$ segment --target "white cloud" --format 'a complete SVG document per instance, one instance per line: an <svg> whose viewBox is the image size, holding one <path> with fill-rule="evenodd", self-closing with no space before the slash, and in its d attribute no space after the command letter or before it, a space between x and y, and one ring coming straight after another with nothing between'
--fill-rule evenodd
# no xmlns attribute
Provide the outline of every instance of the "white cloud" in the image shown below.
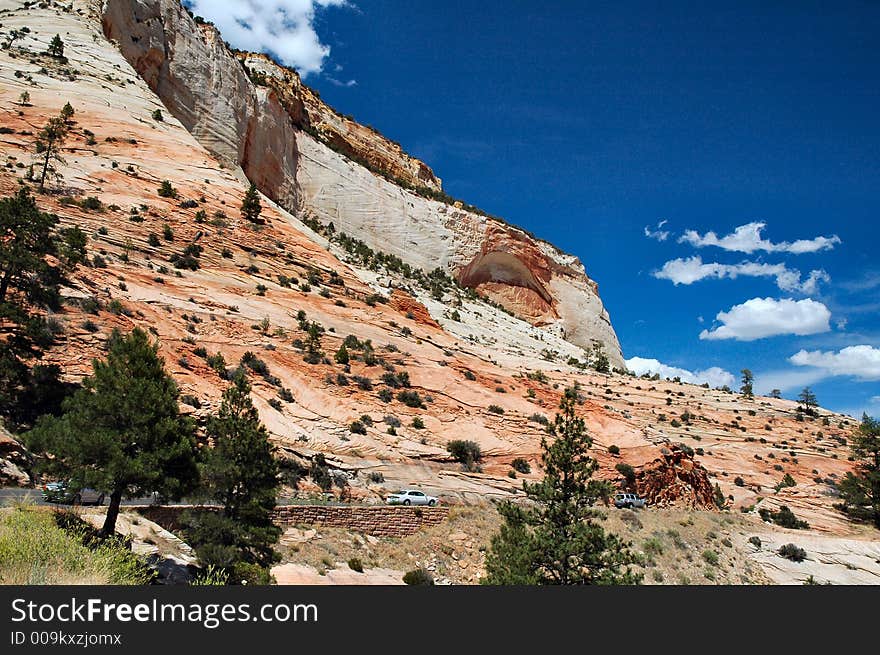
<svg viewBox="0 0 880 655"><path fill-rule="evenodd" d="M662 227L669 221L665 220L661 220L653 231L647 226L644 227L644 233L646 237L662 242L666 240L671 235L669 231L662 230Z"/></svg>
<svg viewBox="0 0 880 655"><path fill-rule="evenodd" d="M812 270L804 281L798 269L790 269L784 264L770 264L746 261L739 264L731 265L714 262L704 263L699 255L687 258L680 258L666 262L661 269L652 273L655 278L671 280L676 286L680 284L688 285L707 278L725 279L724 278L734 279L740 276L763 277L774 277L777 285L783 291L802 293L808 295L817 292L819 282L830 282L830 276L823 270Z"/></svg>
<svg viewBox="0 0 880 655"><path fill-rule="evenodd" d="M195 15L200 15L213 22L220 31L224 39L237 48L250 51L272 53L285 65L295 68L304 76L321 72L324 62L331 48L321 42L314 28L316 11L328 7L339 7L348 5L347 0L246 0L190 0L186 3Z"/></svg>
<svg viewBox="0 0 880 655"><path fill-rule="evenodd" d="M711 330L703 330L698 337L703 340L736 339L742 341L750 341L762 338L784 334L807 335L829 331L831 313L824 304L810 299L796 301L792 299L754 298L739 305L735 305L727 312L719 312L715 318L723 324Z"/></svg>
<svg viewBox="0 0 880 655"><path fill-rule="evenodd" d="M798 391L806 386L814 385L827 377L823 371L814 370L778 370L756 373L754 385L755 392L761 395L767 395L774 389L778 389L783 392L794 390Z"/></svg>
<svg viewBox="0 0 880 655"><path fill-rule="evenodd" d="M798 240L791 242L773 243L760 235L766 224L762 222L753 222L737 227L732 233L719 238L715 232L710 231L703 235L694 230L686 230L683 236L678 239L679 243L687 243L695 247L716 246L728 251L751 253L756 251L777 252L786 252L794 254L812 253L830 249L841 242L840 238L835 235L828 237L821 236L806 240Z"/></svg>
<svg viewBox="0 0 880 655"><path fill-rule="evenodd" d="M718 367L712 367L704 370L690 371L686 369L665 365L656 359L650 358L633 357L625 361L627 368L638 375L651 374L658 374L664 378L673 378L678 377L685 382L697 384L708 383L711 387L732 386L736 381L733 375L727 371Z"/></svg>
<svg viewBox="0 0 880 655"><path fill-rule="evenodd" d="M810 351L802 350L789 358L790 362L798 366L806 366L818 369L828 376L853 376L863 380L880 380L880 349L867 345L857 345L843 348L839 351Z"/></svg>

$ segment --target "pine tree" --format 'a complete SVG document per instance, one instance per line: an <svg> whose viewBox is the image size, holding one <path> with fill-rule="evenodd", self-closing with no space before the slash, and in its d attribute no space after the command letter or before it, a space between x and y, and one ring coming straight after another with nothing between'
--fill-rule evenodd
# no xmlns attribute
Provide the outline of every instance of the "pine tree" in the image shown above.
<svg viewBox="0 0 880 655"><path fill-rule="evenodd" d="M860 425L851 439L850 445L855 464L855 472L848 472L837 486L843 503L838 507L854 518L869 520L880 529L880 420L864 414Z"/></svg>
<svg viewBox="0 0 880 655"><path fill-rule="evenodd" d="M34 386L37 381L44 385L49 382L45 374L51 370L44 366L35 377L28 365L28 360L35 360L51 342L45 319L35 310L39 307L56 308L60 305L59 287L66 277L85 257L86 236L78 227L59 229L57 216L40 211L35 201L26 188L21 188L15 195L0 199L0 321L4 326L5 334L0 352L0 412L18 424L28 424L36 418L36 414L52 410L38 401L41 392Z"/></svg>
<svg viewBox="0 0 880 655"><path fill-rule="evenodd" d="M526 584L638 584L643 577L628 568L637 560L627 544L614 535L606 532L600 523L602 514L592 507L599 500L607 501L612 491L609 483L591 479L599 464L587 454L592 443L583 420L575 415L577 391L569 388L564 395L554 422L548 429L548 437L542 438L544 479L535 483L523 482L523 490L531 503L522 506L507 500L498 506L504 521L499 533L493 536L487 557L484 584L497 585Z"/></svg>
<svg viewBox="0 0 880 655"><path fill-rule="evenodd" d="M60 113L60 117L65 123L69 123L73 117L75 113L75 111L69 102L66 102L62 109Z"/></svg>
<svg viewBox="0 0 880 655"><path fill-rule="evenodd" d="M90 487L108 495L109 504L102 532L106 536L113 534L122 498L138 497L155 492L166 498L178 499L193 489L197 481L195 429L193 421L179 413L177 384L165 370L163 361L158 354L158 344L151 342L146 332L137 328L125 336L115 329L110 338L107 360L93 360L93 374L84 380L82 388L64 401L61 417L43 416L26 436L26 442L33 452L53 455L44 462L44 467L72 479L74 488Z"/></svg>
<svg viewBox="0 0 880 655"><path fill-rule="evenodd" d="M753 385L754 377L752 373L749 369L742 369L741 373L742 375L742 379L741 394L746 398L753 398Z"/></svg>
<svg viewBox="0 0 880 655"><path fill-rule="evenodd" d="M60 59L64 59L64 45L62 40L59 34L56 34L52 39L47 50L48 54L56 58Z"/></svg>
<svg viewBox="0 0 880 655"><path fill-rule="evenodd" d="M334 359L338 364L345 365L350 362L350 356L344 342L340 347L335 354Z"/></svg>
<svg viewBox="0 0 880 655"><path fill-rule="evenodd" d="M816 414L815 408L818 407L818 402L817 398L810 388L811 387L805 387L798 396L799 404L798 410L812 416Z"/></svg>
<svg viewBox="0 0 880 655"><path fill-rule="evenodd" d="M596 341L593 345L593 351L592 355L593 359L593 367L597 372L606 373L610 371L610 362L604 350L603 346Z"/></svg>
<svg viewBox="0 0 880 655"><path fill-rule="evenodd" d="M223 506L218 512L204 511L189 515L187 534L203 565L210 565L227 570L235 581L268 582L270 566L280 559L273 547L282 532L271 520L279 485L279 466L273 455L274 449L268 441L268 434L250 397L251 388L246 375L239 373L225 392L219 412L209 419L206 434L214 444L207 454L202 469L202 492L205 497Z"/></svg>
<svg viewBox="0 0 880 655"><path fill-rule="evenodd" d="M62 177L53 164L60 163L65 163L60 153L68 134L68 126L66 120L60 116L49 120L39 133L35 145L35 151L41 160L41 171L39 181L39 191L44 191L46 177L51 172L58 180Z"/></svg>
<svg viewBox="0 0 880 655"><path fill-rule="evenodd" d="M781 390L779 389L774 389L770 391L769 396L776 399L780 399L782 397Z"/></svg>
<svg viewBox="0 0 880 655"><path fill-rule="evenodd" d="M305 344L305 348L306 354L304 359L307 363L316 364L322 360L324 354L321 348L321 328L319 324L315 322L309 322L307 329L307 338Z"/></svg>
<svg viewBox="0 0 880 655"><path fill-rule="evenodd" d="M241 212L242 218L254 223L261 223L265 222L260 217L262 209L258 192L255 185L251 184L246 193L243 199L241 207Z"/></svg>

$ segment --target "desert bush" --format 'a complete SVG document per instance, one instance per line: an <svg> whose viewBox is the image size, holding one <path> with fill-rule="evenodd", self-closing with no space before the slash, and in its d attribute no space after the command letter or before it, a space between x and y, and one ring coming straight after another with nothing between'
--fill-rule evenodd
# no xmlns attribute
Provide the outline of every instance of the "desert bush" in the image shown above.
<svg viewBox="0 0 880 655"><path fill-rule="evenodd" d="M446 449L453 457L457 461L469 467L481 461L482 457L481 448L476 442L468 440L454 440L447 443Z"/></svg>
<svg viewBox="0 0 880 655"><path fill-rule="evenodd" d="M434 583L433 576L425 569L420 567L420 568L415 569L408 572L403 576L403 581L408 585L433 585Z"/></svg>
<svg viewBox="0 0 880 655"><path fill-rule="evenodd" d="M807 556L806 551L792 543L781 546L777 552L780 556L795 562L802 562Z"/></svg>
<svg viewBox="0 0 880 655"><path fill-rule="evenodd" d="M531 472L530 464L523 458L515 458L511 463L511 467L517 472L527 474Z"/></svg>

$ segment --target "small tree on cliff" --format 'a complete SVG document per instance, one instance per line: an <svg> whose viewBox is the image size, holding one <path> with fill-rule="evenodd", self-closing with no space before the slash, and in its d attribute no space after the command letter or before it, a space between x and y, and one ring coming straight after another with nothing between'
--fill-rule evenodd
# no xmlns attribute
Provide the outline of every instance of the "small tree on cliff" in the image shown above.
<svg viewBox="0 0 880 655"><path fill-rule="evenodd" d="M274 449L269 442L267 432L250 397L251 387L244 373L238 373L224 394L219 412L208 420L206 434L214 443L207 454L202 469L202 493L208 499L223 504L220 511L206 511L191 514L187 519L188 527L187 534L203 565L212 565L230 572L232 581L269 582L268 568L280 558L273 548L282 531L271 521L279 485L279 466L273 455Z"/></svg>
<svg viewBox="0 0 880 655"><path fill-rule="evenodd" d="M65 164L60 154L64 142L68 135L68 126L66 121L61 115L50 119L39 133L35 145L35 152L37 156L37 162L41 169L39 180L39 190L44 191L46 177L51 173L58 179L62 177L54 164Z"/></svg>
<svg viewBox="0 0 880 655"><path fill-rule="evenodd" d="M64 44L59 34L56 34L51 40L46 52L51 56L58 59L64 59Z"/></svg>
<svg viewBox="0 0 880 655"><path fill-rule="evenodd" d="M243 199L241 207L241 212L242 218L254 223L262 223L263 221L260 216L262 209L258 192L255 185L251 184L246 193Z"/></svg>
<svg viewBox="0 0 880 655"><path fill-rule="evenodd" d="M798 410L811 416L816 416L816 407L818 407L818 401L816 396L812 391L810 387L805 387L798 396L799 405Z"/></svg>
<svg viewBox="0 0 880 655"><path fill-rule="evenodd" d="M528 584L568 585L583 584L638 584L642 577L628 568L636 559L628 544L606 531L599 522L601 514L591 507L599 500L607 500L612 491L609 483L591 479L599 464L587 454L592 442L582 419L575 415L576 392L569 388L564 396L553 424L548 427L548 437L542 438L544 480L535 483L523 482L523 490L531 502L527 507L506 500L498 506L505 522L492 540L486 563L486 577L481 582L492 585Z"/></svg>
<svg viewBox="0 0 880 655"><path fill-rule="evenodd" d="M742 379L741 394L746 398L753 398L753 386L754 376L750 369L742 369L741 373L742 375Z"/></svg>
<svg viewBox="0 0 880 655"><path fill-rule="evenodd" d="M880 420L868 416L864 414L860 425L851 439L851 448L855 463L855 471L847 473L838 485L842 503L838 507L854 518L872 521L875 526L880 528Z"/></svg>
<svg viewBox="0 0 880 655"><path fill-rule="evenodd" d="M179 414L177 385L164 368L164 362L158 355L158 344L151 342L146 332L137 328L125 336L115 329L110 338L107 360L93 360L93 375L84 380L83 388L65 400L62 406L64 413L59 417L43 416L26 436L27 443L34 452L52 454L45 465L48 469L71 478L75 488L90 487L108 495L110 500L102 532L106 536L113 534L121 500L157 492L163 497L178 499L193 489L197 481L195 429L193 421Z"/></svg>

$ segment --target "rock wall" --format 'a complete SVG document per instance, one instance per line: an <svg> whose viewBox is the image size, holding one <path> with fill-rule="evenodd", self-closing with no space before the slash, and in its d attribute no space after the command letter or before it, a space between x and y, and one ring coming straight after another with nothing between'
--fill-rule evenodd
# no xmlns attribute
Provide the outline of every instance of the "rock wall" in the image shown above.
<svg viewBox="0 0 880 655"><path fill-rule="evenodd" d="M402 537L411 535L427 527L440 524L447 518L449 509L445 507L422 508L398 506L351 506L292 505L276 507L274 521L283 528L299 525L307 525L342 528L375 536ZM140 507L138 511L147 518L172 531L180 528L180 517L183 512L192 508L187 506Z"/></svg>
<svg viewBox="0 0 880 655"><path fill-rule="evenodd" d="M285 207L295 207L299 199L296 184L297 155L295 133L297 129L288 111L271 89L254 85L238 60L227 48L217 30L209 25L197 26L178 0L104 0L102 22L105 35L116 43L124 56L171 112L209 151L228 164L241 167L246 176L266 195Z"/></svg>
<svg viewBox="0 0 880 655"><path fill-rule="evenodd" d="M373 249L393 253L412 265L428 271L438 266L534 325L551 329L573 343L589 350L595 340L602 344L613 366L624 368L623 355L597 288L578 259L503 222L446 203L427 199L400 184L440 190L440 181L426 165L403 152L400 146L332 110L292 72L259 55L229 51L215 27L197 24L176 0L103 0L103 29L173 115L208 149L229 163L240 165L246 176L265 194L292 212L313 216L365 241Z"/></svg>

